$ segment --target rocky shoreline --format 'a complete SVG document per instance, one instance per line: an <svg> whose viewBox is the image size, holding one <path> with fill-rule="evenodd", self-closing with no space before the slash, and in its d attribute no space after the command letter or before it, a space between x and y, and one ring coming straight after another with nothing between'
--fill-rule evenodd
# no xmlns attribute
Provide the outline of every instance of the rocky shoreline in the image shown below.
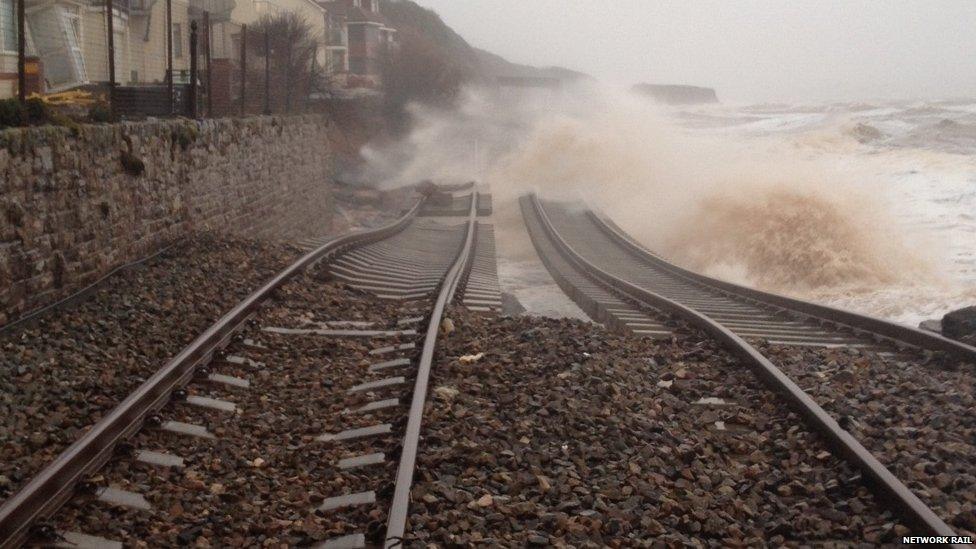
<svg viewBox="0 0 976 549"><path fill-rule="evenodd" d="M976 346L976 306L971 306L949 312L940 319L925 320L919 324L919 328L930 331L969 345Z"/></svg>

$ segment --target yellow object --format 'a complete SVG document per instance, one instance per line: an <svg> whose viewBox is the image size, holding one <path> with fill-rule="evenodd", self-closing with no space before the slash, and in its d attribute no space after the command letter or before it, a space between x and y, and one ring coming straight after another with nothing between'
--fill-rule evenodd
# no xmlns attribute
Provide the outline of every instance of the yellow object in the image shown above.
<svg viewBox="0 0 976 549"><path fill-rule="evenodd" d="M44 103L57 106L68 105L90 106L103 99L97 98L90 92L74 90L52 94L43 95L35 93L30 96L31 99L37 98L41 99Z"/></svg>

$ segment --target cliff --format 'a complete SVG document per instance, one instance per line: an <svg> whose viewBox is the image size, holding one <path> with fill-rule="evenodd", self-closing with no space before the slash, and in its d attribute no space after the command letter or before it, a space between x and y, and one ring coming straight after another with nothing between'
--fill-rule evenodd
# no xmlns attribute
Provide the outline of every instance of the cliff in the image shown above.
<svg viewBox="0 0 976 549"><path fill-rule="evenodd" d="M649 97L658 102L671 105L684 105L695 104L718 103L716 91L711 88L683 85L663 85L642 83L636 85L632 88L634 92Z"/></svg>
<svg viewBox="0 0 976 549"><path fill-rule="evenodd" d="M410 0L381 0L381 13L397 31L400 44L397 56L389 60L384 69L389 112L393 116L403 112L404 105L414 101L441 106L450 105L465 85L474 84L490 85L496 82L498 77L534 77L555 78L566 81L590 77L576 71L555 67L539 68L513 63L497 55L475 48L446 24L434 11L423 7Z"/></svg>
<svg viewBox="0 0 976 549"><path fill-rule="evenodd" d="M500 56L484 50L473 48L480 65L482 75L493 80L497 77L519 77L542 78L554 78L566 82L585 80L593 80L593 77L585 73L561 67L538 67L514 63Z"/></svg>

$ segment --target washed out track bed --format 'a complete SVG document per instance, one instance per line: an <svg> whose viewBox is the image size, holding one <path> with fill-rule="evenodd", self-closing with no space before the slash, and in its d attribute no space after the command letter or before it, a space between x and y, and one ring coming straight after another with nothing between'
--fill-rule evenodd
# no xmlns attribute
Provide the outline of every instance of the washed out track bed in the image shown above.
<svg viewBox="0 0 976 549"><path fill-rule="evenodd" d="M313 546L331 549L393 544L402 536L428 374L442 312L463 286L474 251L477 193L470 193L467 219L433 223L418 218L422 200L393 224L340 236L293 262L234 305L154 373L0 507L0 545L33 544L79 547L168 546ZM332 271L337 261L349 258L372 281L360 288Z"/></svg>
<svg viewBox="0 0 976 549"><path fill-rule="evenodd" d="M578 206L549 202L531 196L522 198L523 213L537 249L563 288L595 319L625 332L661 338L673 333L668 315L680 317L718 340L802 416L806 425L820 434L838 456L843 456L865 476L866 484L919 535L970 536L975 522L972 489L974 481L973 394L976 348L929 333L866 316L750 289L687 271L646 250L606 218Z"/></svg>
<svg viewBox="0 0 976 549"><path fill-rule="evenodd" d="M84 299L62 308L50 310L28 325L0 332L0 501L14 493L24 482L79 437L82 433L224 312L296 257L298 251L288 246L202 234L171 248L143 265L127 269L106 280Z"/></svg>
<svg viewBox="0 0 976 549"><path fill-rule="evenodd" d="M492 545L625 546L648 544L731 546L818 544L879 544L893 542L909 532L889 511L880 507L854 469L834 456L800 419L734 359L709 339L678 327L673 338L663 340L617 335L578 321L521 318L493 320L464 316L457 321L458 331L443 339L413 495L412 546Z"/></svg>

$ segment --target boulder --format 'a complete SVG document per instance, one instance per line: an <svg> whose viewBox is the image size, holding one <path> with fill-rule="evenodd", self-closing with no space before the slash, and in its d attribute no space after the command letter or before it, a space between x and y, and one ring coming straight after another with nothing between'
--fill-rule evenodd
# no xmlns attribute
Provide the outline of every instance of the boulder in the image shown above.
<svg viewBox="0 0 976 549"><path fill-rule="evenodd" d="M976 344L976 306L972 306L950 312L945 315L942 320L942 334L946 337L954 339L971 345Z"/></svg>
<svg viewBox="0 0 976 549"><path fill-rule="evenodd" d="M938 319L930 319L922 321L919 325L919 328L926 331L934 332L940 334L942 333L942 321Z"/></svg>

